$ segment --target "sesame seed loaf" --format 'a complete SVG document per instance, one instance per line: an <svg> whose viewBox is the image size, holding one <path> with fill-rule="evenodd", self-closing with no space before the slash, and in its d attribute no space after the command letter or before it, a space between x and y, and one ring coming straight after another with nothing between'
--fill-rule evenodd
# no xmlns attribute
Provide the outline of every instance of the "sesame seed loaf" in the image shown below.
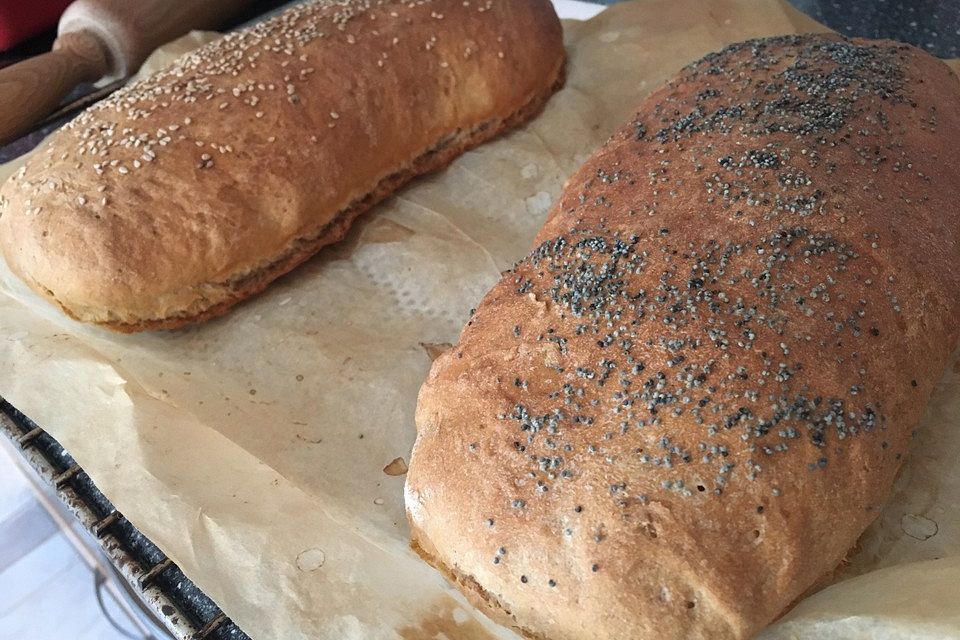
<svg viewBox="0 0 960 640"><path fill-rule="evenodd" d="M564 59L561 26L549 0L312 0L249 29L229 35L182 58L170 68L117 92L68 124L0 190L0 245L11 270L74 318L126 332L177 327L218 315L344 235L352 219L418 174L439 169L463 151L534 115L562 82Z"/></svg>
<svg viewBox="0 0 960 640"><path fill-rule="evenodd" d="M735 44L689 66L640 105L638 114L571 178L528 254L482 300L455 347L436 361L418 401L416 442L407 478L406 501L416 549L494 616L535 639L735 639L751 637L839 564L884 503L933 388L958 340L960 305L960 111L960 83L945 65L918 49L897 43L808 34Z"/></svg>

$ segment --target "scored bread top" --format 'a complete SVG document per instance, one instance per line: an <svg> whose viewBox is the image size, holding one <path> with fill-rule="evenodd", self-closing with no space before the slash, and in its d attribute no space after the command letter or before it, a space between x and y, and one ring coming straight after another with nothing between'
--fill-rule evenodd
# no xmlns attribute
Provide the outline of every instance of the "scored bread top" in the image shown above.
<svg viewBox="0 0 960 640"><path fill-rule="evenodd" d="M79 320L132 327L153 321L197 315L225 301L303 241L321 235L340 211L371 194L380 183L411 172L414 161L483 127L494 128L525 105L549 93L559 76L564 56L560 24L548 0L315 0L294 6L273 19L227 36L182 58L166 70L123 89L89 109L57 133L0 192L0 244L12 270Z"/></svg>
<svg viewBox="0 0 960 640"><path fill-rule="evenodd" d="M455 347L437 360L419 398L418 435L407 480L407 505L416 544L426 558L457 580L469 596L530 637L554 640L637 638L749 638L839 563L884 503L923 409L958 338L960 209L955 198L960 185L960 84L944 64L908 45L811 34L738 43L694 63L641 104L637 115L572 177L535 242L535 248L485 296Z"/></svg>

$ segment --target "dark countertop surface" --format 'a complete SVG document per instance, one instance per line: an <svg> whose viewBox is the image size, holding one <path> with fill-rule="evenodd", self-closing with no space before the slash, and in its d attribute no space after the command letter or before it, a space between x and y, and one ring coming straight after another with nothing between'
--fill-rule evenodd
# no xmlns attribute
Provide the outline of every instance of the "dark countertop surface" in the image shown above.
<svg viewBox="0 0 960 640"><path fill-rule="evenodd" d="M960 0L787 0L794 6L823 24L846 36L893 39L919 46L942 58L960 58ZM586 0L601 4L614 4L622 0Z"/></svg>
<svg viewBox="0 0 960 640"><path fill-rule="evenodd" d="M921 47L933 54L943 58L960 58L960 0L789 0L794 6L843 35L894 39Z"/></svg>
<svg viewBox="0 0 960 640"><path fill-rule="evenodd" d="M960 0L787 0L794 6L820 22L844 35L898 40L918 46L942 58L960 58ZM4 163L32 149L52 130L62 125L76 114L70 113L43 126L40 130L4 147L0 146L0 163ZM53 38L53 34L45 34L32 40L13 52L0 54L0 68L25 55L33 55L48 50ZM290 0L257 0L243 19L248 19L253 15L273 9ZM623 0L585 0L599 4L614 4ZM88 87L74 92L73 99L89 91Z"/></svg>

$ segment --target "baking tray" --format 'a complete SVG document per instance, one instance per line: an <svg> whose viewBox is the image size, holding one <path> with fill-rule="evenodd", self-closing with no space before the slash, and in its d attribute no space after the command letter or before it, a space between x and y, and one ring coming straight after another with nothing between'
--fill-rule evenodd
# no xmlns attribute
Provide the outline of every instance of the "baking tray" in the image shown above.
<svg viewBox="0 0 960 640"><path fill-rule="evenodd" d="M249 640L245 634L151 542L117 511L82 469L57 441L6 401L0 398L0 432L10 440L42 483L49 487L86 530L118 572L146 606L177 640Z"/></svg>
<svg viewBox="0 0 960 640"><path fill-rule="evenodd" d="M247 636L168 558L115 509L82 469L54 438L0 397L0 430L14 445L42 482L48 485L103 551L105 555L146 606L177 640L248 640ZM875 11L865 18L864 14L874 0L853 0L841 9L830 0L788 0L795 6L845 34L872 37L889 37L913 43L943 54L939 49L950 46L954 52L960 41L930 43L932 27L926 21L918 28L913 24L904 32L900 19ZM64 108L26 137L0 149L0 157L5 162L26 152L92 102L107 95L120 85L94 90L93 86L77 92ZM261 0L255 3L246 19L255 13L271 13L288 3L281 0ZM949 7L951 0L945 0L937 6L942 10ZM590 0L603 4L612 4L618 0ZM849 26L856 21L856 30ZM952 20L960 20L959 13Z"/></svg>

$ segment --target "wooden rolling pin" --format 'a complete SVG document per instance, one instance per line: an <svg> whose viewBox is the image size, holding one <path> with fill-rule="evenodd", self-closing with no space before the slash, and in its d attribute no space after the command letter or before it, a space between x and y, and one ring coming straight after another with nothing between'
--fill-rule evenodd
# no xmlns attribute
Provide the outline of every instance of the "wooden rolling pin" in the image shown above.
<svg viewBox="0 0 960 640"><path fill-rule="evenodd" d="M252 0L76 0L64 13L59 23L58 36L50 52L0 70L0 143L8 142L28 132L45 117L54 111L71 90L81 83L130 77L138 69L153 50L193 29L212 29L221 25Z"/></svg>

